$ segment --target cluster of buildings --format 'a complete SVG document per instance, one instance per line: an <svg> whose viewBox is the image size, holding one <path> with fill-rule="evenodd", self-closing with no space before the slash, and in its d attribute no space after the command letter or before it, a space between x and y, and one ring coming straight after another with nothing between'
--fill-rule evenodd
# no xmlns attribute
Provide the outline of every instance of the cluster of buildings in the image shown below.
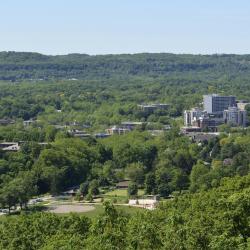
<svg viewBox="0 0 250 250"><path fill-rule="evenodd" d="M134 130L136 128L142 128L143 130L147 127L145 126L150 124L150 122L122 122L120 126L114 126L108 129L106 129L106 134L110 136L113 135L122 135ZM162 129L155 130L154 128L153 130L147 129L147 131L153 136L158 136L164 133L164 131L171 129L171 126L169 125L164 125L163 124Z"/></svg>
<svg viewBox="0 0 250 250"><path fill-rule="evenodd" d="M141 126L145 123L141 122L122 122L119 126L115 125L110 128L106 129L104 133L97 133L92 135L82 130L73 129L67 130L68 133L74 137L83 138L94 136L96 138L105 138L114 135L123 135L135 129L136 127Z"/></svg>
<svg viewBox="0 0 250 250"><path fill-rule="evenodd" d="M207 129L211 131L217 131L218 126L224 124L228 124L231 126L240 126L245 127L247 122L247 113L245 107L248 103L245 101L236 101L236 96L223 96L217 94L213 94L209 95L203 95L203 109L199 108L193 108L190 110L184 110L184 125L186 126L181 129L185 132L198 132Z"/></svg>

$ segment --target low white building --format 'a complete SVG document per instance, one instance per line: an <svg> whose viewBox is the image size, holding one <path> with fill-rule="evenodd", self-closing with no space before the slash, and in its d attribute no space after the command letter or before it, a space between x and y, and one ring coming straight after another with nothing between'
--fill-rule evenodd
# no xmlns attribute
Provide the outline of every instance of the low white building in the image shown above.
<svg viewBox="0 0 250 250"><path fill-rule="evenodd" d="M37 120L29 119L31 120L27 120L23 121L23 126L27 127L32 125L33 124L37 123Z"/></svg>
<svg viewBox="0 0 250 250"><path fill-rule="evenodd" d="M4 142L0 144L0 148L4 151L9 152L16 152L20 150L20 146L19 146L18 142Z"/></svg>
<svg viewBox="0 0 250 250"><path fill-rule="evenodd" d="M159 197L157 196L146 196L144 200L144 198L136 199L130 199L128 204L131 206L138 206L151 210L155 209L157 205L159 202Z"/></svg>

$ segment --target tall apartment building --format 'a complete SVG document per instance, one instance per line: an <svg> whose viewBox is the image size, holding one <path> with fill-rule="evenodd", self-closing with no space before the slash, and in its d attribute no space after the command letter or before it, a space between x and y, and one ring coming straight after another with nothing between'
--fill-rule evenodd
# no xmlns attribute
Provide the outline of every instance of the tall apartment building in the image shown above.
<svg viewBox="0 0 250 250"><path fill-rule="evenodd" d="M190 110L185 110L184 113L184 125L187 126L191 126L192 125L191 114Z"/></svg>
<svg viewBox="0 0 250 250"><path fill-rule="evenodd" d="M210 95L205 95L203 96L204 106L204 110L206 110L208 114L215 113L220 113L222 114L224 110L228 109L230 107L236 107L236 97L234 96L221 96L217 94L214 94Z"/></svg>
<svg viewBox="0 0 250 250"><path fill-rule="evenodd" d="M246 111L244 110L242 110L236 107L230 107L226 110L224 110L223 114L223 118L225 122L226 123L235 126L241 126L245 127L246 125Z"/></svg>
<svg viewBox="0 0 250 250"><path fill-rule="evenodd" d="M193 108L190 110L185 110L184 113L184 122L185 126L190 126L194 125L195 122L202 116L203 112L201 109L197 108Z"/></svg>

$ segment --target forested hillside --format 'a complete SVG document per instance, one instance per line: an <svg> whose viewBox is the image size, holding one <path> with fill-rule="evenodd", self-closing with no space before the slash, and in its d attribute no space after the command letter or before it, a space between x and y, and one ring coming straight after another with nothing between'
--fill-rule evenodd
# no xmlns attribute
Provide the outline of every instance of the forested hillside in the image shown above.
<svg viewBox="0 0 250 250"><path fill-rule="evenodd" d="M69 79L73 78L80 79L95 79L115 77L121 79L125 77L133 76L154 77L158 78L164 76L177 76L197 74L197 76L205 74L209 74L209 78L212 79L225 74L231 77L236 75L249 76L250 72L250 55L186 55L179 55L163 53L161 54L151 54L147 53L131 55L127 54L119 55L101 55L93 56L82 54L73 54L57 56L47 56L36 53L6 52L0 52L0 80L11 80L13 81L25 79Z"/></svg>

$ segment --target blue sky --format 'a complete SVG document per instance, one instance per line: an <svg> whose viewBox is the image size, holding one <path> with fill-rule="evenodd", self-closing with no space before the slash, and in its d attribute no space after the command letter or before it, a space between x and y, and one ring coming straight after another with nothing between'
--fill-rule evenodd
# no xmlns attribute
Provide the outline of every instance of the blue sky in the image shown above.
<svg viewBox="0 0 250 250"><path fill-rule="evenodd" d="M6 0L0 2L0 51L34 51L46 54L59 54L78 53L99 54L153 52L190 53L199 54L226 53L235 53L239 54L250 53L250 0L245 0Z"/></svg>

